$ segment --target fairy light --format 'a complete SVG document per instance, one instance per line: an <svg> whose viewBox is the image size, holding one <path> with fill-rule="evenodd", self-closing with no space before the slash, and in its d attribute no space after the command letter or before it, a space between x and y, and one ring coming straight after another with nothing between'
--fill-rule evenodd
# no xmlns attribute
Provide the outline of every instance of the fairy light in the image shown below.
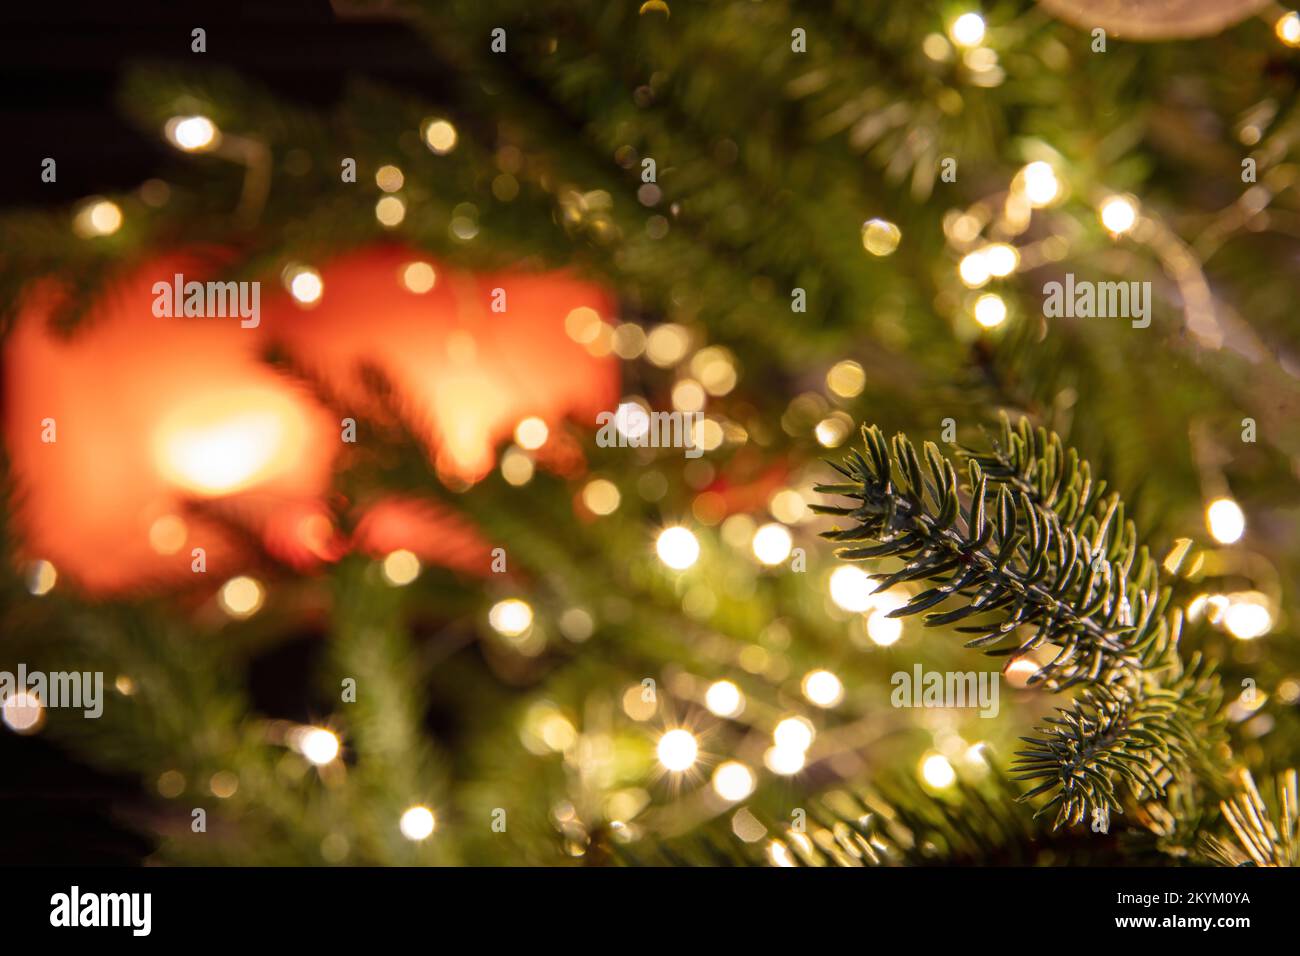
<svg viewBox="0 0 1300 956"><path fill-rule="evenodd" d="M986 28L985 22L979 14L972 12L967 12L956 18L949 28L949 35L956 46L969 49L978 46L984 39Z"/></svg>
<svg viewBox="0 0 1300 956"><path fill-rule="evenodd" d="M799 773L806 764L806 751L795 747L783 747L778 745L768 748L764 754L764 764L774 773L784 776L789 776Z"/></svg>
<svg viewBox="0 0 1300 956"><path fill-rule="evenodd" d="M283 281L294 300L301 305L308 306L318 303L323 295L323 281L319 272L313 268L302 266L291 266L285 270Z"/></svg>
<svg viewBox="0 0 1300 956"><path fill-rule="evenodd" d="M922 778L927 785L935 789L944 789L953 785L956 779L956 772L947 757L937 753L930 753L923 758L920 767L920 773Z"/></svg>
<svg viewBox="0 0 1300 956"><path fill-rule="evenodd" d="M780 564L788 557L792 549L792 538L790 533L782 524L768 523L757 529L751 544L752 552L763 565L772 566Z"/></svg>
<svg viewBox="0 0 1300 956"><path fill-rule="evenodd" d="M186 152L204 152L215 148L220 143L220 133L213 121L204 115L171 117L165 126L164 133L167 139L176 147Z"/></svg>
<svg viewBox="0 0 1300 956"><path fill-rule="evenodd" d="M1029 657L1020 657L1013 661L1006 667L1004 674L1008 682L1012 687L1019 688L1027 687L1030 679L1040 671L1040 665Z"/></svg>
<svg viewBox="0 0 1300 956"><path fill-rule="evenodd" d="M585 484L581 494L583 505L594 514L602 516L610 514L617 510L621 501L621 495L616 485L607 479L597 478Z"/></svg>
<svg viewBox="0 0 1300 956"><path fill-rule="evenodd" d="M58 576L56 568L50 561L42 559L32 563L28 576L28 589L31 594L38 597L48 594L56 584Z"/></svg>
<svg viewBox="0 0 1300 956"><path fill-rule="evenodd" d="M1300 47L1300 14L1294 11L1289 11L1281 16L1275 23L1274 28L1276 36L1285 45L1291 47Z"/></svg>
<svg viewBox="0 0 1300 956"><path fill-rule="evenodd" d="M1018 175L1021 189L1025 198L1033 207L1040 208L1051 204L1060 194L1060 185L1055 171L1049 163L1042 161L1034 161L1025 166Z"/></svg>
<svg viewBox="0 0 1300 956"><path fill-rule="evenodd" d="M843 398L852 398L861 394L865 387L866 381L865 371L859 363L849 360L837 362L826 374L826 383L829 390L836 395Z"/></svg>
<svg viewBox="0 0 1300 956"><path fill-rule="evenodd" d="M1105 199L1099 208L1099 217L1104 227L1114 236L1119 236L1131 230L1137 221L1137 208L1133 200L1124 196L1112 196Z"/></svg>
<svg viewBox="0 0 1300 956"><path fill-rule="evenodd" d="M1007 316L1007 308L1003 299L995 293L986 293L977 299L973 308L973 315L977 323L983 328L992 329L1002 324Z"/></svg>
<svg viewBox="0 0 1300 956"><path fill-rule="evenodd" d="M675 526L664 529L659 535L656 541L656 552L660 560L669 568L681 571L689 568L697 562L700 552L700 546L694 534L687 528Z"/></svg>
<svg viewBox="0 0 1300 956"><path fill-rule="evenodd" d="M378 200L375 207L375 215L380 224L388 228L396 227L405 219L406 207L402 199L393 195L386 195Z"/></svg>
<svg viewBox="0 0 1300 956"><path fill-rule="evenodd" d="M1221 623L1225 630L1239 640L1248 641L1256 639L1268 633L1273 627L1273 618L1268 606L1252 594L1232 596L1228 605L1222 612Z"/></svg>
<svg viewBox="0 0 1300 956"><path fill-rule="evenodd" d="M533 611L527 603L519 599L511 598L496 603L489 611L489 624L496 631L506 637L518 637L528 631L533 622Z"/></svg>
<svg viewBox="0 0 1300 956"><path fill-rule="evenodd" d="M995 243L990 245L983 250L983 258L991 276L998 278L1004 278L1010 275L1018 268L1020 257L1016 248L1006 243Z"/></svg>
<svg viewBox="0 0 1300 956"><path fill-rule="evenodd" d="M844 564L833 571L829 580L829 590L832 601L843 610L856 613L868 611L872 605L871 596L873 582L870 576L856 567Z"/></svg>
<svg viewBox="0 0 1300 956"><path fill-rule="evenodd" d="M392 552L385 557L382 564L382 573L387 583L395 587L405 586L416 580L421 570L421 564L417 556L411 551L404 549L399 549Z"/></svg>
<svg viewBox="0 0 1300 956"><path fill-rule="evenodd" d="M399 828L403 836L410 841L417 842L425 840L434 832L436 821L433 813L429 808L417 805L409 808L403 813L400 819Z"/></svg>
<svg viewBox="0 0 1300 956"><path fill-rule="evenodd" d="M4 695L0 707L0 716L7 727L16 733L29 734L38 730L44 718L44 706L39 697L32 691L22 689Z"/></svg>
<svg viewBox="0 0 1300 956"><path fill-rule="evenodd" d="M450 122L444 119L431 119L424 122L423 129L423 138L426 145L435 155L445 155L455 148L458 138L457 130Z"/></svg>
<svg viewBox="0 0 1300 956"><path fill-rule="evenodd" d="M541 418L531 416L520 421L516 427L514 435L516 443L522 448L529 450L535 450L541 448L546 442L549 436L549 428Z"/></svg>
<svg viewBox="0 0 1300 956"><path fill-rule="evenodd" d="M1206 508L1206 520L1207 528L1216 541L1223 544L1231 544L1237 542L1245 532L1245 515L1235 500L1227 497L1222 497L1212 501Z"/></svg>
<svg viewBox="0 0 1300 956"><path fill-rule="evenodd" d="M159 517L152 522L148 532L149 543L155 552L165 555L175 554L182 548L186 540L188 532L186 524L182 518L173 514L167 514Z"/></svg>
<svg viewBox="0 0 1300 956"><path fill-rule="evenodd" d="M695 764L698 754L698 743L694 735L685 729L677 728L667 732L659 739L656 749L658 760L668 771L681 772L688 770Z"/></svg>
<svg viewBox="0 0 1300 956"><path fill-rule="evenodd" d="M529 455L517 447L512 445L502 456L501 467L502 476L510 484L517 487L525 485L534 477L535 467Z"/></svg>
<svg viewBox="0 0 1300 956"><path fill-rule="evenodd" d="M244 619L250 617L260 609L264 600L264 588L256 579L245 575L241 575L228 580L222 587L218 595L218 602L225 613L236 619Z"/></svg>
<svg viewBox="0 0 1300 956"><path fill-rule="evenodd" d="M383 165L377 170L375 175L376 185L386 193L395 193L402 188L405 182L404 174L399 167L392 165Z"/></svg>
<svg viewBox="0 0 1300 956"><path fill-rule="evenodd" d="M806 752L812 744L815 735L813 726L807 719L800 717L787 717L778 723L773 732L773 740L776 748L782 750L790 750Z"/></svg>
<svg viewBox="0 0 1300 956"><path fill-rule="evenodd" d="M123 215L119 206L110 200L97 197L85 201L78 210L73 221L73 230L83 238L93 238L107 236L117 232L123 222Z"/></svg>
<svg viewBox="0 0 1300 956"><path fill-rule="evenodd" d="M720 680L711 684L705 694L705 705L710 712L719 717L726 718L731 718L740 714L744 707L744 698L739 688L732 681Z"/></svg>
<svg viewBox="0 0 1300 956"><path fill-rule="evenodd" d="M434 267L427 262L417 261L406 264L403 268L401 274L401 283L409 291L416 294L424 294L432 290L436 284L437 276Z"/></svg>
<svg viewBox="0 0 1300 956"><path fill-rule="evenodd" d="M726 761L715 769L712 779L712 787L719 796L730 802L739 802L752 794L756 785L756 779L752 770L746 765L737 761Z"/></svg>
<svg viewBox="0 0 1300 956"><path fill-rule="evenodd" d="M824 708L834 707L842 701L844 696L844 688L840 679L833 673L824 669L817 669L806 674L802 681L801 688L804 695L814 705Z"/></svg>
<svg viewBox="0 0 1300 956"><path fill-rule="evenodd" d="M988 283L992 273L989 261L984 251L977 251L968 254L961 259L958 268L959 279L969 288L978 288Z"/></svg>
<svg viewBox="0 0 1300 956"><path fill-rule="evenodd" d="M871 254L878 257L885 257L895 252L901 242L901 231L897 225L884 219L874 218L863 224L862 231L862 240L864 248Z"/></svg>
<svg viewBox="0 0 1300 956"><path fill-rule="evenodd" d="M339 755L340 745L337 735L325 728L311 727L303 729L297 741L296 747L313 765L322 766L330 763Z"/></svg>
<svg viewBox="0 0 1300 956"><path fill-rule="evenodd" d="M890 646L898 641L902 637L903 625L901 619L889 617L886 609L876 609L867 617L866 628L869 639L878 646L885 647Z"/></svg>

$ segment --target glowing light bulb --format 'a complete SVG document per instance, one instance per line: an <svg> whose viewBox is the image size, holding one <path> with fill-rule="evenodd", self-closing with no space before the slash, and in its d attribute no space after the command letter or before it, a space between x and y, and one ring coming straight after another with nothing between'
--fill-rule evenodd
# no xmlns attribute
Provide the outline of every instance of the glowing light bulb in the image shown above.
<svg viewBox="0 0 1300 956"><path fill-rule="evenodd" d="M404 812L400 820L399 827L402 834L406 839L417 842L426 839L434 832L436 822L433 812L426 807L417 805L409 808Z"/></svg>
<svg viewBox="0 0 1300 956"><path fill-rule="evenodd" d="M773 738L776 748L786 750L807 751L814 739L814 729L809 721L801 717L788 717L779 722L773 732Z"/></svg>
<svg viewBox="0 0 1300 956"><path fill-rule="evenodd" d="M765 751L764 758L764 764L773 772L779 775L786 776L797 774L804 766L806 762L806 750L792 747L773 746Z"/></svg>
<svg viewBox="0 0 1300 956"><path fill-rule="evenodd" d="M781 524L769 523L760 527L755 534L751 544L752 552L763 565L774 566L783 562L792 551L792 538L789 531Z"/></svg>
<svg viewBox="0 0 1300 956"><path fill-rule="evenodd" d="M33 733L38 730L44 718L44 706L38 696L32 692L24 689L7 693L0 701L0 715L5 725L15 732L21 734Z"/></svg>
<svg viewBox="0 0 1300 956"><path fill-rule="evenodd" d="M432 290L436 284L436 271L428 262L417 261L406 264L401 271L401 283L409 291L416 294L424 294Z"/></svg>
<svg viewBox="0 0 1300 956"><path fill-rule="evenodd" d="M1049 205L1057 198L1060 192L1060 185L1054 169L1049 163L1042 161L1029 162L1019 173L1023 194L1032 207L1043 207Z"/></svg>
<svg viewBox="0 0 1300 956"><path fill-rule="evenodd" d="M386 581L391 585L397 587L404 586L411 583L420 575L421 565L417 556L409 550L403 549L398 549L387 555L382 564L382 573Z"/></svg>
<svg viewBox="0 0 1300 956"><path fill-rule="evenodd" d="M983 41L986 30L985 22L979 14L972 12L968 12L955 19L948 30L953 43L962 48L971 48L977 46Z"/></svg>
<svg viewBox="0 0 1300 956"><path fill-rule="evenodd" d="M1007 316L1007 308L1003 299L995 293L986 293L978 298L973 308L973 314L976 321L980 326L990 329L998 326L1004 322Z"/></svg>
<svg viewBox="0 0 1300 956"><path fill-rule="evenodd" d="M94 238L113 234L122 226L123 215L119 206L110 200L99 198L95 198L85 201L73 219L73 230L82 238Z"/></svg>
<svg viewBox="0 0 1300 956"><path fill-rule="evenodd" d="M165 136L176 147L187 152L201 152L211 150L219 144L220 136L218 129L209 118L199 115L181 117L174 117L169 120L164 129Z"/></svg>
<svg viewBox="0 0 1300 956"><path fill-rule="evenodd" d="M901 231L897 225L886 220L877 218L867 221L862 228L862 240L864 248L874 256L883 257L892 254L897 248L901 240Z"/></svg>
<svg viewBox="0 0 1300 956"><path fill-rule="evenodd" d="M835 569L830 576L829 585L830 594L833 602L844 610L852 612L864 612L872 606L872 590L874 583L870 576L855 566L844 565Z"/></svg>
<svg viewBox="0 0 1300 956"><path fill-rule="evenodd" d="M1264 604L1250 600L1233 600L1222 614L1222 625L1234 637L1240 640L1253 640L1266 634L1271 630L1273 623L1272 614Z"/></svg>
<svg viewBox="0 0 1300 956"><path fill-rule="evenodd" d="M1282 15L1275 23L1275 34L1283 44L1292 47L1300 47L1300 14L1290 11Z"/></svg>
<svg viewBox="0 0 1300 956"><path fill-rule="evenodd" d="M339 740L336 735L327 729L316 727L311 727L303 730L297 742L297 746L301 753L312 763L318 766L326 765L334 760L338 755L340 748Z"/></svg>
<svg viewBox="0 0 1300 956"><path fill-rule="evenodd" d="M922 778L926 784L935 789L943 789L951 786L956 781L956 773L948 759L941 754L931 753L923 758L920 770Z"/></svg>
<svg viewBox="0 0 1300 956"><path fill-rule="evenodd" d="M717 767L712 778L712 787L719 796L730 802L737 802L749 796L755 789L756 779L752 770L746 765L737 761L726 761Z"/></svg>
<svg viewBox="0 0 1300 956"><path fill-rule="evenodd" d="M668 771L679 772L687 770L695 764L698 754L698 744L693 734L686 730L679 728L667 732L659 739L656 750L659 761Z"/></svg>
<svg viewBox="0 0 1300 956"><path fill-rule="evenodd" d="M889 646L895 643L900 639L903 629L903 623L900 619L889 617L886 609L877 609L868 616L866 623L867 633L870 640L878 646Z"/></svg>
<svg viewBox="0 0 1300 956"><path fill-rule="evenodd" d="M511 598L499 602L492 607L489 613L489 622L494 630L506 637L517 637L528 631L532 624L533 614L531 607L522 600Z"/></svg>
<svg viewBox="0 0 1300 956"><path fill-rule="evenodd" d="M456 129L449 121L442 119L426 120L423 129L423 138L428 148L437 155L445 155L454 149L457 142L458 136Z"/></svg>
<svg viewBox="0 0 1300 956"><path fill-rule="evenodd" d="M231 579L223 585L218 595L218 603L229 616L238 619L248 618L257 612L263 604L264 590L260 582L249 576L240 575Z"/></svg>
<svg viewBox="0 0 1300 956"><path fill-rule="evenodd" d="M543 446L549 436L549 429L545 422L540 418L533 416L521 420L516 427L514 435L516 443L522 448L529 450L535 450Z"/></svg>
<svg viewBox="0 0 1300 956"><path fill-rule="evenodd" d="M43 596L51 591L57 582L58 576L56 568L50 561L42 559L34 562L28 572L28 589L31 594L38 597Z"/></svg>
<svg viewBox="0 0 1300 956"><path fill-rule="evenodd" d="M835 674L825 669L819 669L810 672L804 677L801 685L804 696L811 702L817 706L825 708L833 707L842 701L844 694L843 684Z"/></svg>
<svg viewBox="0 0 1300 956"><path fill-rule="evenodd" d="M991 269L986 255L982 250L966 254L959 263L958 269L960 280L969 288L977 288L987 284L991 275Z"/></svg>
<svg viewBox="0 0 1300 956"><path fill-rule="evenodd" d="M1117 236L1125 233L1132 229L1137 219L1137 209L1133 200L1123 196L1111 196L1102 203L1099 210L1099 217L1104 227L1113 235Z"/></svg>
<svg viewBox="0 0 1300 956"><path fill-rule="evenodd" d="M621 501L621 495L616 485L607 479L597 478L589 482L583 489L581 494L583 503L591 512L597 515L607 515L613 513L618 508Z"/></svg>
<svg viewBox="0 0 1300 956"><path fill-rule="evenodd" d="M705 705L710 712L719 717L728 718L736 716L744 709L744 698L738 687L730 681L723 680L712 683L705 693Z"/></svg>
<svg viewBox="0 0 1300 956"><path fill-rule="evenodd" d="M1223 544L1233 544L1241 538L1245 529L1245 515L1235 500L1223 496L1211 502L1206 508L1206 521L1208 529L1215 540Z"/></svg>
<svg viewBox="0 0 1300 956"><path fill-rule="evenodd" d="M662 563L675 570L685 570L695 564L699 557L700 549L698 541L693 533L684 527L675 526L664 529L659 535L656 542L656 552Z"/></svg>
<svg viewBox="0 0 1300 956"><path fill-rule="evenodd" d="M990 274L994 277L1001 278L1008 276L1015 271L1019 264L1019 253L1016 248L1006 243L996 243L990 245L983 250L983 256Z"/></svg>
<svg viewBox="0 0 1300 956"><path fill-rule="evenodd" d="M323 293L323 281L319 272L309 267L290 267L286 272L286 284L289 291L296 302L302 305L311 305L316 303L320 300Z"/></svg>

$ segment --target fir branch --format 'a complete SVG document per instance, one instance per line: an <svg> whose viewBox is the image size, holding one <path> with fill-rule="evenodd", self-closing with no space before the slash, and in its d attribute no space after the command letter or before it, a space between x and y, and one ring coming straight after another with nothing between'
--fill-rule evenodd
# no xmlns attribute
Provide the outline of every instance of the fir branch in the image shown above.
<svg viewBox="0 0 1300 956"><path fill-rule="evenodd" d="M1171 597L1117 494L1109 494L1073 449L1065 450L1059 437L1022 420L1015 429L1004 415L1001 438L988 454L965 453L967 485L959 489L956 467L929 441L920 454L903 434L888 442L877 427L864 428L866 455L854 451L837 470L848 481L820 486L817 491L857 500L853 507L815 506L819 512L852 519L856 525L824 533L830 540L853 544L836 552L847 561L897 557L904 565L878 583L878 591L912 580L931 584L891 616L925 613L926 627L976 621L954 629L975 636L966 646L1016 658L1047 644L1059 650L1030 680L1056 691L1080 687L1077 699L1046 722L1013 767L1022 779L1045 780L1024 796L1052 795L1039 814L1059 807L1055 825L1080 823L1091 807L1123 812L1122 782L1136 800L1163 794L1168 782L1194 767L1209 766L1222 735L1220 688L1211 670L1198 659L1185 669L1176 651L1182 612L1169 609Z"/></svg>

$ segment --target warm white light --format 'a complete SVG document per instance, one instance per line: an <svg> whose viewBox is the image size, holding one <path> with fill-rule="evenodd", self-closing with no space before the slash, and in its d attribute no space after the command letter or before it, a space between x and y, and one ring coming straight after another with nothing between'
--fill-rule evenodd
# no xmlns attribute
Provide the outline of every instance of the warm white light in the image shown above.
<svg viewBox="0 0 1300 956"><path fill-rule="evenodd" d="M1041 207L1051 204L1057 197L1060 191L1060 185L1053 167L1046 162L1036 161L1030 163L1021 170L1020 175L1024 195L1032 206Z"/></svg>
<svg viewBox="0 0 1300 956"><path fill-rule="evenodd" d="M423 137L428 148L437 155L444 155L454 149L458 138L456 129L449 121L438 119L425 122L423 133Z"/></svg>
<svg viewBox="0 0 1300 956"><path fill-rule="evenodd" d="M399 549L388 554L383 561L382 568L383 576L390 585L400 587L411 583L419 576L421 569L420 561L414 553L405 549Z"/></svg>
<svg viewBox="0 0 1300 956"><path fill-rule="evenodd" d="M424 294L432 290L436 284L437 276L434 267L427 262L417 261L409 263L403 267L401 274L401 280L404 287L409 291L416 294Z"/></svg>
<svg viewBox="0 0 1300 956"><path fill-rule="evenodd" d="M973 314L977 323L985 328L993 328L1003 323L1007 316L1007 306L1001 297L995 293L986 293L978 298L973 309Z"/></svg>
<svg viewBox="0 0 1300 956"><path fill-rule="evenodd" d="M400 821L400 831L405 838L412 841L421 841L429 837L434 831L436 822L433 813L425 806L413 806L404 812Z"/></svg>
<svg viewBox="0 0 1300 956"><path fill-rule="evenodd" d="M728 801L735 802L742 800L749 796L755 789L756 781L753 771L746 765L737 761L727 761L717 767L712 778L713 789L719 796Z"/></svg>
<svg viewBox="0 0 1300 956"><path fill-rule="evenodd" d="M982 250L967 254L960 262L958 268L960 280L969 288L977 288L987 284L991 275L990 264L986 255Z"/></svg>
<svg viewBox="0 0 1300 956"><path fill-rule="evenodd" d="M298 741L298 747L305 757L312 763L319 766L332 762L338 755L340 747L338 738L335 734L324 728L313 727L304 730Z"/></svg>
<svg viewBox="0 0 1300 956"><path fill-rule="evenodd" d="M489 613L489 622L493 629L507 637L517 637L528 631L532 624L533 614L531 607L522 600L511 598L499 602L492 607Z"/></svg>
<svg viewBox="0 0 1300 956"><path fill-rule="evenodd" d="M1019 264L1019 253L1014 247L1006 243L996 243L984 248L983 254L989 273L994 277L1003 278L1015 271Z"/></svg>
<svg viewBox="0 0 1300 956"><path fill-rule="evenodd" d="M1237 502L1230 498L1224 497L1211 501L1206 511L1206 520L1209 531L1216 541L1225 544L1233 544L1241 538L1245 529L1245 516Z"/></svg>
<svg viewBox="0 0 1300 956"><path fill-rule="evenodd" d="M926 784L935 789L942 789L950 786L956 781L956 773L948 759L941 754L933 753L924 757L921 766L921 775Z"/></svg>
<svg viewBox="0 0 1300 956"><path fill-rule="evenodd" d="M28 591L35 596L42 596L50 592L56 584L58 576L56 568L50 561L41 559L33 563L29 571L28 580Z"/></svg>
<svg viewBox="0 0 1300 956"><path fill-rule="evenodd" d="M986 28L984 20L978 13L968 12L958 17L952 24L949 31L950 37L957 46L965 48L971 48L980 44L984 38Z"/></svg>
<svg viewBox="0 0 1300 956"><path fill-rule="evenodd" d="M844 610L852 612L864 612L872 606L871 592L874 584L870 576L856 567L849 565L842 565L831 573L829 585L831 598L835 604Z"/></svg>
<svg viewBox="0 0 1300 956"><path fill-rule="evenodd" d="M4 696L0 708L0 714L5 725L18 734L31 733L38 729L44 717L44 706L37 695L25 689L12 692Z"/></svg>
<svg viewBox="0 0 1300 956"><path fill-rule="evenodd" d="M293 298L300 304L309 305L319 301L323 293L323 282L319 272L311 268L299 268L291 271L288 283L289 290Z"/></svg>
<svg viewBox="0 0 1300 956"><path fill-rule="evenodd" d="M155 462L161 473L175 485L192 492L209 496L226 495L274 478L298 466L305 449L307 431L301 408L288 396L262 387L235 392L225 391L192 398L167 415L158 426L153 440Z"/></svg>
<svg viewBox="0 0 1300 956"><path fill-rule="evenodd" d="M683 527L677 526L664 529L659 535L656 542L656 551L659 558L664 564L675 570L684 570L690 567L697 561L700 551L698 540L691 531Z"/></svg>
<svg viewBox="0 0 1300 956"><path fill-rule="evenodd" d="M710 685L705 694L705 703L708 710L716 716L727 718L737 716L744 708L744 698L738 687L730 681L722 680Z"/></svg>
<svg viewBox="0 0 1300 956"><path fill-rule="evenodd" d="M820 669L809 672L802 680L802 690L806 698L815 705L825 708L836 706L843 699L844 693L843 684L837 676L828 670Z"/></svg>
<svg viewBox="0 0 1300 956"><path fill-rule="evenodd" d="M878 646L889 646L895 643L900 639L903 629L903 624L900 619L889 617L886 609L876 609L867 617L866 626L869 639Z"/></svg>
<svg viewBox="0 0 1300 956"><path fill-rule="evenodd" d="M1251 601L1233 601L1223 613L1222 620L1223 626L1231 635L1240 640L1252 640L1269 633L1273 623L1271 613L1265 605Z"/></svg>
<svg viewBox="0 0 1300 956"><path fill-rule="evenodd" d="M1133 201L1126 197L1120 196L1113 196L1106 199L1099 208L1099 216L1103 226L1115 236L1128 232L1135 225L1137 217L1137 210Z"/></svg>
<svg viewBox="0 0 1300 956"><path fill-rule="evenodd" d="M789 531L781 524L769 523L760 527L755 534L751 544L753 552L760 562L769 566L778 565L786 559L792 550L792 538Z"/></svg>
<svg viewBox="0 0 1300 956"><path fill-rule="evenodd" d="M207 117L198 115L186 117L172 117L165 126L165 136L179 149L189 152L196 152L208 150L216 146L219 140L219 133L214 123Z"/></svg>
<svg viewBox="0 0 1300 956"><path fill-rule="evenodd" d="M886 220L875 218L863 224L862 231L862 241L865 249L873 255L881 257L891 255L898 247L901 240L901 231L897 225Z"/></svg>
<svg viewBox="0 0 1300 956"><path fill-rule="evenodd" d="M1295 47L1300 46L1300 14L1294 11L1288 11L1275 22L1275 33L1281 42L1288 46Z"/></svg>
<svg viewBox="0 0 1300 956"><path fill-rule="evenodd" d="M255 578L241 575L231 579L224 584L218 595L218 602L224 611L232 617L239 619L250 617L261 608L264 598L264 588Z"/></svg>
<svg viewBox="0 0 1300 956"><path fill-rule="evenodd" d="M607 515L613 513L618 508L621 501L621 495L616 485L607 479L597 478L587 483L581 493L583 504L596 515Z"/></svg>
<svg viewBox="0 0 1300 956"><path fill-rule="evenodd" d="M802 770L806 762L806 750L792 747L773 746L765 751L764 758L765 765L773 772L780 775L787 776L795 774Z"/></svg>
<svg viewBox="0 0 1300 956"><path fill-rule="evenodd" d="M778 723L773 733L773 740L778 749L787 750L806 751L812 744L814 737L814 729L809 721L801 717L790 717L782 720Z"/></svg>
<svg viewBox="0 0 1300 956"><path fill-rule="evenodd" d="M698 744L694 736L689 731L679 728L667 732L660 739L657 746L657 755L660 762L669 771L678 772L685 771L695 764L698 754Z"/></svg>
<svg viewBox="0 0 1300 956"><path fill-rule="evenodd" d="M84 238L91 238L110 235L116 232L122 225L123 215L120 206L109 200L96 198L89 200L80 207L73 221L74 231Z"/></svg>
<svg viewBox="0 0 1300 956"><path fill-rule="evenodd" d="M516 443L521 447L527 450L536 450L544 445L549 435L549 429L545 422L540 418L533 416L521 420L516 427L514 435Z"/></svg>

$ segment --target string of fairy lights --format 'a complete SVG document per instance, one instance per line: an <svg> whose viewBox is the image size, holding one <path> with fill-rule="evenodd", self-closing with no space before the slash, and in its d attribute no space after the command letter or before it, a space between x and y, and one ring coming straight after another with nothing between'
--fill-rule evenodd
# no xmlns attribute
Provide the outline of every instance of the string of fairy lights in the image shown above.
<svg viewBox="0 0 1300 956"><path fill-rule="evenodd" d="M668 800L653 809L649 789L619 787L593 809L560 799L551 817L578 856L599 816L624 840L641 833L637 819L655 819L668 829L675 810L698 820L732 811L732 831L748 843L768 839L767 829L742 805L762 784L763 770L777 778L794 778L816 760L836 767L863 742L830 723L849 698L842 678L824 665L793 676L780 648L790 639L776 627L757 642L720 644L714 657L737 674L709 679L677 672L648 695L642 682L629 685L619 700L624 717L648 729L658 776L670 780ZM747 553L753 568L742 588L789 561L799 539L815 531L811 471L769 495L766 515L730 514L709 487L717 471L703 460L684 465L684 479L694 491L689 518L658 529L648 549L677 587L684 615L705 622L714 606L708 581ZM1047 150L1014 173L1006 190L945 215L942 228L954 257L955 300L979 334L993 334L1015 315L997 284L1035 267L1067 258L1071 246L1062 233L1018 245L1033 216L1046 214L1072 197L1066 164ZM671 321L648 328L580 307L567 314L564 332L594 355L646 363L674 374L670 401L675 412L705 413L692 437L706 452L749 441L746 425L709 410L710 402L732 393L742 374L730 350L701 341L699 330ZM856 565L837 565L822 572L827 615L844 626L861 650L891 647L904 637L904 622L890 615L912 596L907 585L877 592L877 579ZM793 398L780 424L787 433L833 449L851 439L856 422L840 407L865 391L866 373L860 363L844 358L827 369L823 389ZM1089 199L1108 238L1149 248L1183 288L1201 269L1138 197L1102 189ZM255 214L267 189L267 148L254 140L225 133L207 116L192 113L169 118L162 134L178 151L216 154L248 168L239 215ZM543 699L527 710L518 733L523 746L536 755L560 755L586 779L610 752L592 739L609 731L586 731L560 706ZM1276 626L1278 594L1249 590L1200 594L1187 609L1239 641L1255 641ZM952 19L945 33L925 38L925 55L945 59L955 47L971 69L972 82L994 86L999 72L982 15L970 10ZM975 773L986 766L984 743L966 741L944 722L916 766L921 783L935 792L955 785L958 766ZM615 515L630 493L653 505L666 497L669 482L657 469L644 469L630 488L598 474L583 480L576 501L596 520ZM529 485L554 426L537 415L520 420L497 465L504 480L515 488ZM493 602L485 616L487 630L520 653L536 655L544 645L537 612L523 596ZM274 725L267 733L323 773L342 758L343 741L329 726ZM405 173L391 163L376 170L375 220L386 229L399 229L409 213ZM74 234L89 241L116 233L125 223L121 205L98 195L79 203L71 219ZM242 621L258 613L267 599L266 585L241 573L222 583L213 599L225 616ZM1247 531L1247 515L1229 493L1208 501L1204 518L1211 539L1225 548L1240 545ZM302 308L311 308L329 294L320 271L307 263L288 262L280 272L283 285ZM43 703L29 691L9 695L0 707L5 726L18 733L36 733L43 721ZM876 217L862 225L862 248L873 257L890 257L905 239L898 225ZM420 557L402 548L377 561L382 578L393 587L411 586L422 574ZM632 445L647 424L652 402L639 394L622 398L614 424ZM406 807L395 824L407 840L423 841L437 829L434 809L423 803ZM593 635L597 622L590 609L568 606L555 614L560 635L577 644ZM450 119L429 116L421 125L421 140L434 155L455 150L459 134ZM185 538L177 516L165 516L149 532L159 553L173 553ZM398 279L411 292L428 292L438 279L433 264L416 260L404 268ZM29 591L38 597L51 593L59 577L51 561L37 560L29 567ZM477 209L465 202L451 216L449 232L465 242L477 235ZM561 202L575 222L606 206L600 197L568 191ZM507 203L518 193L519 162L513 160L492 182L493 197ZM1286 46L1300 47L1300 14L1288 11L1275 19L1275 35ZM1013 687L1024 687L1040 664L1030 654L1011 663L1004 675ZM157 781L160 794L178 797L187 784L178 770L166 770ZM165 203L167 185L153 180L139 191L147 206ZM214 795L235 794L239 780L220 772L208 784ZM776 864L793 863L790 848L770 839L767 856ZM1248 719L1268 698L1262 693L1236 705L1239 719ZM1288 678L1275 690L1284 700L1300 701L1300 680ZM126 697L139 691L129 675L119 675L114 688ZM1188 315L1189 328L1206 333L1206 317ZM797 686L801 706L794 706L786 686ZM1201 299L1184 295L1184 309L1196 309Z"/></svg>

